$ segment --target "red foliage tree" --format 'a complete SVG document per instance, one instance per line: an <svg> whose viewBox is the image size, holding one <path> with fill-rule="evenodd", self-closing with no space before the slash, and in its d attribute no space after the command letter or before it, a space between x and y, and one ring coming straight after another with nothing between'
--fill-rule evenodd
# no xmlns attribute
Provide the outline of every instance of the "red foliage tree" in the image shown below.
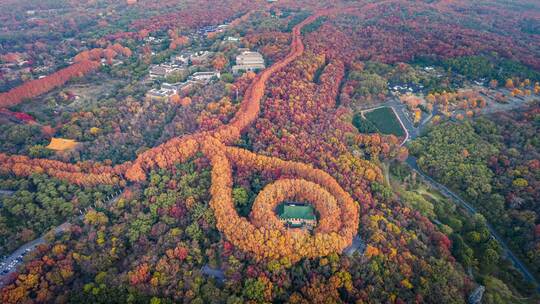
<svg viewBox="0 0 540 304"><path fill-rule="evenodd" d="M5 93L0 94L0 107L10 107L18 104L24 100L36 97L49 91L55 88L63 85L71 79L77 77L81 77L99 68L100 64L96 62L88 60L81 60L68 67L58 71L44 78L29 81Z"/></svg>

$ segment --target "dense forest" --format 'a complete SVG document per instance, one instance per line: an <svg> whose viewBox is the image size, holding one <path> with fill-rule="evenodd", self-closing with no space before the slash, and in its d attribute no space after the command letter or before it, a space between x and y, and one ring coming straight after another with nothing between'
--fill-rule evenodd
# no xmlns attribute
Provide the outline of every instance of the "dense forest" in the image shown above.
<svg viewBox="0 0 540 304"><path fill-rule="evenodd" d="M36 174L27 179L4 179L0 181L1 189L13 192L3 199L0 215L0 233L1 237L0 254L9 253L24 243L33 240L51 228L58 226L74 215L78 215L79 211L89 207L97 201L102 200L113 191L110 186L99 187L95 189L78 187L56 179L52 179L42 174Z"/></svg>
<svg viewBox="0 0 540 304"><path fill-rule="evenodd" d="M23 244L44 235L44 242L23 257L12 272L0 275L0 303L465 303L478 289L484 292L483 303L535 303L539 298L534 286L506 259L500 244L490 236L488 225L492 224L533 272L540 276L539 152L540 105L536 103L505 113L482 115L486 100L458 90L476 82L502 92L515 89L534 95L539 77L538 35L533 23L525 25L522 19L537 20L539 8L532 0L506 4L499 1L296 1L152 1L9 1L0 4L0 64L0 107L7 108L0 113L0 255L8 255ZM444 116L423 125L413 115L414 127L427 127L422 135L406 146L402 144L410 134L400 127L397 114L388 127L384 120L391 108L359 114L362 110L393 102L401 104L404 118L408 109L429 117L452 102L472 101L475 112L459 121ZM289 200L312 204L318 221L314 229L290 229L279 220L276 207ZM481 214L470 216L415 175L405 161L411 153L418 158L420 169L473 203ZM266 69L235 74L232 67L245 49L262 54ZM156 80L149 76L153 68L169 65L181 55L191 58L181 71ZM190 84L167 99L155 100L147 93L167 85ZM47 146L54 137L77 141L76 148L58 152ZM219 71L221 75L207 81L194 81L194 73ZM422 97L400 98L394 88L404 86ZM208 61L194 63L191 55L207 51ZM419 105L423 98L434 102Z"/></svg>
<svg viewBox="0 0 540 304"><path fill-rule="evenodd" d="M506 238L512 246L530 265L536 272L540 272L539 232L538 203L540 198L539 175L540 140L538 136L540 129L539 119L540 109L538 104L518 112L504 113L464 123L445 123L434 127L423 137L411 145L411 152L419 157L418 162L420 167L438 180L461 193L469 200L473 202L486 217Z"/></svg>

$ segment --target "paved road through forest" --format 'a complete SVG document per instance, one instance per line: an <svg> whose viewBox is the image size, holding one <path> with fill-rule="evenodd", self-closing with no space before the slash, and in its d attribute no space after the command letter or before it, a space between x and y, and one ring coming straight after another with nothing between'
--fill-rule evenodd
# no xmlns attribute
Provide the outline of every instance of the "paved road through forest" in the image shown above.
<svg viewBox="0 0 540 304"><path fill-rule="evenodd" d="M417 163L417 159L413 156L409 156L406 161L410 168L415 171L427 182L433 187L441 192L445 196L465 208L470 215L479 214L473 206L465 201L447 187L439 183L423 172L422 172ZM403 143L404 144L408 141L417 138L421 133L429 120L424 120L419 127L415 127L408 117L405 113L405 105L401 103L396 99L393 99L372 109L384 106L393 108L394 112L398 114L398 118L403 126L407 129L408 137ZM504 252L504 254L523 275L530 282L534 283L540 292L540 285L535 277L527 267L512 251L501 236L495 230L489 223L486 223L491 236L499 243ZM502 105L496 104L495 106L484 108L482 111L483 114L488 114L500 111L515 109L524 106L531 99L522 99L514 98L507 104ZM436 107L434 113L437 111Z"/></svg>
<svg viewBox="0 0 540 304"><path fill-rule="evenodd" d="M406 130L407 136L402 145L409 141L414 139L421 135L421 133L429 121L428 119L424 119L419 127L415 127L405 112L407 107L396 98L392 98L391 100L370 108L362 109L362 112L369 111L383 107L389 107L393 109L402 125ZM437 182L426 174L421 171L414 156L409 156L406 162L412 170L416 171L423 179L448 198L465 208L470 215L478 213L474 207L445 186ZM491 235L500 245L504 252L504 254L523 275L530 282L534 283L540 292L540 285L524 263L514 254L506 243L489 223L486 224ZM500 104L490 99L492 106L482 109L482 114L488 114L500 111L512 110L526 105L530 98L526 99L512 98L507 104ZM435 107L433 112L430 117L438 113L438 107Z"/></svg>
<svg viewBox="0 0 540 304"><path fill-rule="evenodd" d="M457 203L464 208L465 208L470 215L479 214L473 206L465 201L447 187L439 183L421 171L417 163L417 157L409 156L406 161L410 168L416 172L427 182L441 193L452 201ZM536 279L522 261L514 254L506 243L489 223L486 222L487 227L493 239L495 239L500 245L504 252L504 254L523 275L530 282L534 283L540 292L540 287Z"/></svg>
<svg viewBox="0 0 540 304"><path fill-rule="evenodd" d="M19 265L22 264L24 256L28 253L32 251L38 246L47 242L44 234L40 237L23 245L13 252L8 256L1 261L0 268L0 287L2 287L6 278L12 273L16 271ZM59 234L67 230L72 225L68 222L64 222L64 223L51 230L56 234ZM105 202L105 204L110 204L116 202L120 197L123 193L123 190L115 193L110 199ZM81 220L84 216L84 213L77 218Z"/></svg>

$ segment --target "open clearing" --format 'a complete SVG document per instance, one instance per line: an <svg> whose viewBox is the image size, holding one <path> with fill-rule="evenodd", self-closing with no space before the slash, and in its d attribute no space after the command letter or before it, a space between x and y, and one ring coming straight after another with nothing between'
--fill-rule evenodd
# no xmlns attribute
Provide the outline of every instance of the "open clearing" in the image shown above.
<svg viewBox="0 0 540 304"><path fill-rule="evenodd" d="M368 120L376 127L379 132L386 135L393 134L399 137L404 136L405 134L395 114L391 108L387 107L381 107L368 112L365 112L364 117Z"/></svg>

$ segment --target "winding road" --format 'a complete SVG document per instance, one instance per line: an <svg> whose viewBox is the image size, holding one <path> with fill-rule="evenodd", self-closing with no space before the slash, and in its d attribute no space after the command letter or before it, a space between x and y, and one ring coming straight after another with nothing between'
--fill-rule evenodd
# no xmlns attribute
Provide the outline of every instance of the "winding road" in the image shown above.
<svg viewBox="0 0 540 304"><path fill-rule="evenodd" d="M377 108L386 107L390 107L394 112L406 132L406 136L401 145L403 145L410 140L417 138L421 133L429 120L428 118L424 119L418 127L415 127L406 114L406 106L394 98L389 101L370 108L364 109L361 112L371 111ZM446 197L464 208L470 215L481 214L476 209L447 187L439 183L425 173L419 168L416 157L409 156L406 161L409 167L425 180L428 183ZM540 284L532 273L527 267L512 251L504 240L488 222L486 222L487 226L492 238L498 242L503 250L503 255L507 257L520 272L522 273L526 280L536 285L539 292L540 290ZM510 99L508 103L504 104L500 104L491 99L491 106L482 109L482 114L487 114L516 109L523 106L534 97L522 98L515 97ZM436 107L433 112L429 117L430 118L439 111Z"/></svg>
<svg viewBox="0 0 540 304"><path fill-rule="evenodd" d="M416 157L409 156L406 161L409 167L425 180L428 183L452 201L463 207L470 215L481 214L471 205L447 187L439 183L423 172L418 166ZM538 291L540 291L540 284L532 273L527 267L512 251L504 240L488 222L486 222L489 231L493 239L495 239L500 245L503 250L504 254L523 275L528 281L536 285ZM398 118L407 129L409 135L409 139L413 139L419 136L426 124L427 120L424 120L422 124L417 128L415 128L403 111L404 110L403 105L396 105L394 101L386 103L391 108L400 106L397 111L395 108L394 111L398 113ZM493 113L493 110L486 108L484 113ZM517 101L515 104L521 106L525 103ZM518 106L509 106L513 108ZM403 115L399 115L400 111Z"/></svg>
<svg viewBox="0 0 540 304"><path fill-rule="evenodd" d="M1 261L0 268L0 289L4 284L6 278L12 273L16 271L19 265L23 263L23 257L28 253L34 250L39 245L47 243L45 235L49 233L45 233L45 234L38 238L23 245L13 252L8 256ZM58 235L70 229L71 223L67 221L51 230L56 234L54 235ZM104 204L108 205L117 201L123 193L123 190L119 190L108 199ZM84 217L85 213L80 213L82 214L76 218L82 220Z"/></svg>
<svg viewBox="0 0 540 304"><path fill-rule="evenodd" d="M125 177L129 182L137 182L145 180L147 171L155 167L166 168L178 162L183 162L200 151L211 160L212 167L211 206L215 213L218 227L235 245L247 251L255 249L248 242L263 235L256 227L229 210L234 210L228 188L232 182L232 169L228 159L246 162L256 159L269 167L279 165L294 171L295 175L323 185L340 203L342 213L347 221L338 226L340 231L331 231L304 238L284 238L301 244L287 242L288 249L283 254L276 245L281 240L279 231L265 235L266 239L256 242L265 245L263 252L252 253L267 255L270 251L275 256L288 253L292 258L301 259L300 255L293 249L302 245L309 249L301 252L306 255L327 255L329 250L342 250L354 237L358 223L358 209L350 195L342 189L336 181L324 171L312 169L304 164L265 157L240 149L226 146L240 138L240 134L257 119L260 112L260 103L264 95L266 83L272 74L289 64L304 53L301 29L322 16L356 9L354 8L337 8L318 11L293 27L291 49L287 56L258 74L247 89L239 110L228 124L209 132L201 132L188 136L174 138L165 143L141 153L134 162L127 162L114 167L97 165L86 172L80 166L42 159L23 159L19 156L10 157L0 154L0 163L4 163L8 168L18 163L37 163L41 166L60 168L48 171L51 176L59 177L83 185L106 184L116 184ZM46 240L40 238L23 246L6 259L9 272L13 272L22 261L22 253L28 252ZM325 240L333 246L318 247L313 245L321 242ZM54 229L61 231L71 224L66 223ZM243 233L236 234L238 227L242 227ZM11 170L15 175L17 170Z"/></svg>
<svg viewBox="0 0 540 304"><path fill-rule="evenodd" d="M406 161L410 168L423 178L430 185L452 201L456 202L466 210L470 215L481 214L470 204L465 201L447 187L439 183L421 171L417 163L417 159L413 156L409 156ZM512 251L503 239L487 221L486 223L487 227L493 239L495 239L500 245L503 250L503 255L507 257L513 264L524 276L528 281L534 283L540 292L540 286L534 276L525 265Z"/></svg>
<svg viewBox="0 0 540 304"><path fill-rule="evenodd" d="M260 110L260 102L263 96L266 82L272 74L290 63L302 54L304 50L300 31L303 26L312 22L322 15L338 12L330 10L310 16L295 27L294 26L290 53L282 60L260 73L249 87L239 110L231 121L226 125L214 131L198 134L188 137L173 139L166 143L142 153L135 162L123 164L115 168L108 168L108 171L100 172L99 176L103 176L105 172L111 176L124 175L132 182L144 180L148 169L156 166L164 168L178 162L186 159L200 151L210 158L213 166L212 173L212 198L211 205L216 213L221 212L221 216L217 216L219 230L230 228L231 232L222 230L231 239L239 239L238 243L233 243L238 246L242 245L240 237L248 238L252 236L246 231L246 235L236 235L232 233L237 227L228 227L228 223L231 219L228 209L220 210L222 203L230 201L230 191L225 187L218 186L230 184L231 174L229 159L235 157L226 153L236 152L236 156L242 156L244 161L252 159L262 158L262 156L252 155L247 150L243 154L239 149L226 146L239 138L241 133L258 117ZM442 193L460 204L472 214L478 213L473 207L443 185L438 183L425 174L421 172L414 158L410 157L407 162L412 169L416 171ZM494 239L498 241L508 257L528 280L538 285L536 279L521 261L513 254L504 241L488 223L488 228ZM415 128L408 118L404 111L404 105L393 99L389 104L408 133L407 139L413 139L419 136L422 126ZM16 252L6 259L7 262L20 261L21 254L34 248L45 241L42 237L19 248ZM80 179L85 175L72 165L70 173ZM66 222L60 226L56 227L54 231L59 233L68 228L70 224ZM219 277L219 273L216 269L204 268L205 273ZM344 242L354 237L349 231L345 231ZM320 180L333 181L330 176L324 175ZM245 228L250 228L249 223L238 221ZM343 191L336 182L336 193ZM94 176L90 176L94 183L100 182ZM118 199L121 193L113 199L109 203ZM280 164L291 165L282 160ZM63 177L68 170L60 172ZM17 268L12 266L11 271ZM357 240L358 246L362 245ZM261 242L266 245L271 243ZM247 249L249 244L244 244ZM324 172L316 172L322 175ZM252 229L253 235L256 230Z"/></svg>

